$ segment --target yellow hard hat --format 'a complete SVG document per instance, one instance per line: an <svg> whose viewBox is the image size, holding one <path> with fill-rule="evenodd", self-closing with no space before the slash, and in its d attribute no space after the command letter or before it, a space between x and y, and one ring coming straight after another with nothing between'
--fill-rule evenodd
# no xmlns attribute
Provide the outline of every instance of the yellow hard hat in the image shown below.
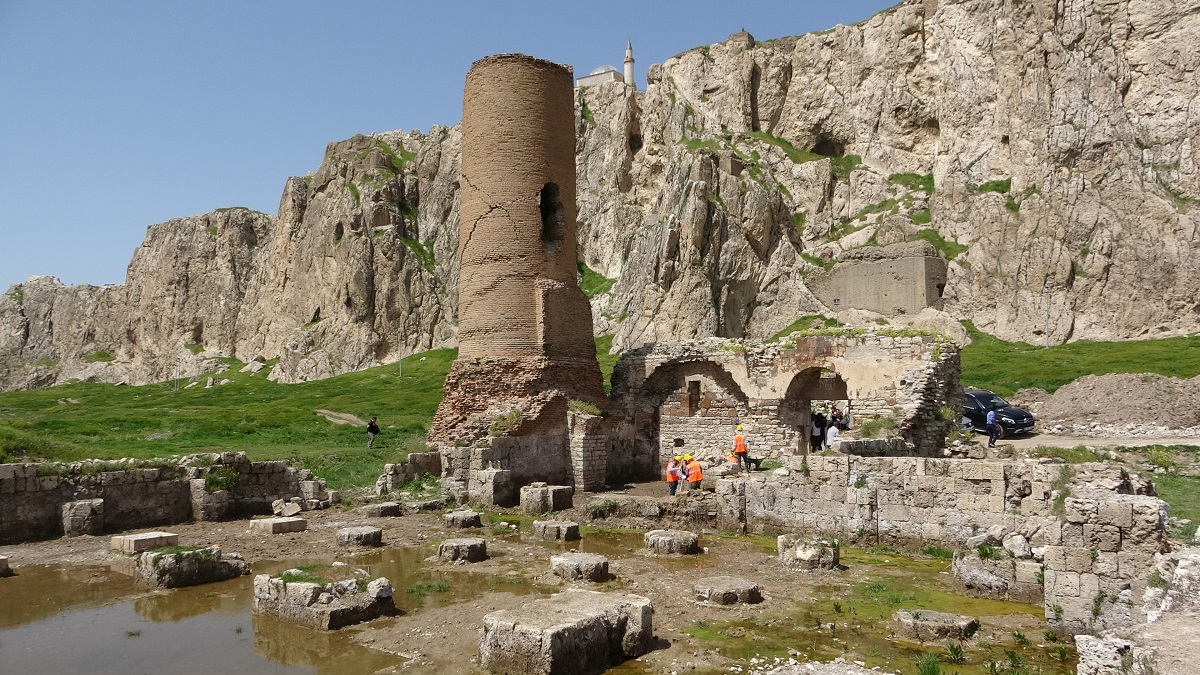
<svg viewBox="0 0 1200 675"><path fill-rule="evenodd" d="M742 425L737 425L736 430L738 431L742 431L743 429Z"/></svg>
<svg viewBox="0 0 1200 675"><path fill-rule="evenodd" d="M677 461L679 461L683 459L684 458L680 455L675 455L673 459Z"/></svg>
<svg viewBox="0 0 1200 675"><path fill-rule="evenodd" d="M692 455L688 454L685 454L683 458L683 459L687 460L691 460L692 459Z"/></svg>

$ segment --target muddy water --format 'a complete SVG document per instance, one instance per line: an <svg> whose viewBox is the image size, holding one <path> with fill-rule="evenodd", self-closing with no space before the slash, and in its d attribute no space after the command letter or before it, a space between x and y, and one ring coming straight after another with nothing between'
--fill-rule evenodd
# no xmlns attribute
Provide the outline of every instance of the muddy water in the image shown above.
<svg viewBox="0 0 1200 675"><path fill-rule="evenodd" d="M0 580L0 673L133 673L170 672L176 675L213 672L341 675L391 672L404 666L403 658L365 649L351 641L355 628L327 634L251 614L252 577L173 591L150 592L135 586L129 577L103 568L24 566L14 578ZM886 551L869 552L843 549L844 572L826 577L791 600L777 601L749 619L699 621L681 628L691 639L685 646L688 653L718 655L699 665L696 672L727 672L734 663L744 668L750 659L829 659L841 657L909 675L922 653L945 650L945 645L913 645L892 640L887 625L891 613L900 608L949 611L983 617L984 631L967 645L964 662L942 663L942 672L984 675L991 661L1007 672L1022 672L1009 661L1015 658L1027 672L1066 675L1073 672L1074 648L1047 640L1040 607L960 597L947 591L947 561ZM433 550L426 548L387 548L363 554L264 562L254 566L255 573L277 573L288 568L342 561L393 581L396 606L408 615L464 601L492 591L543 596L561 589L540 586L528 579L544 573L545 558L537 557L536 568L519 558L505 568L521 570L501 575L427 568L423 561ZM641 553L642 533L623 531L585 531L582 541L563 543L536 541L524 527L502 537L537 545L552 553L574 549L606 555L616 565ZM773 547L770 539L704 537L701 545L743 547L748 555L760 555ZM702 569L704 556L656 559L656 564L670 570ZM646 660L625 662L610 673L636 675L653 671ZM1024 644L1014 639L1017 632L1030 641ZM375 625L398 620L381 618Z"/></svg>
<svg viewBox="0 0 1200 675"><path fill-rule="evenodd" d="M219 672L246 673L346 675L387 672L404 664L402 658L366 649L350 641L355 628L330 633L294 626L252 612L252 576L219 583L167 591L149 591L136 585L129 576L105 568L26 566L0 586L0 675L23 673L53 674L170 672L179 675ZM396 591L395 604L404 614L458 602L498 589L514 594L549 593L520 575L489 576L463 571L432 571L423 565L428 549L398 547L362 554L319 559L293 559L255 564L253 573L277 573L293 567L330 564L339 561L391 580Z"/></svg>
<svg viewBox="0 0 1200 675"><path fill-rule="evenodd" d="M210 673L360 675L400 665L401 659L371 651L352 643L347 635L322 633L251 614L252 577L196 587L162 592L148 592L135 586L129 577L101 568L64 568L24 566L0 587L0 673L47 675L168 672L182 675Z"/></svg>

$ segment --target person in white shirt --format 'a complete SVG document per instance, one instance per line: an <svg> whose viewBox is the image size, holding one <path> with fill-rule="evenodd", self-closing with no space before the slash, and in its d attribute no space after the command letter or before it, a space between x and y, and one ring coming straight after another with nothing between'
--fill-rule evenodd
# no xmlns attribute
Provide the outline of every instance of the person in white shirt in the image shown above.
<svg viewBox="0 0 1200 675"><path fill-rule="evenodd" d="M836 441L840 431L837 425L830 425L826 433L825 446L827 449L831 449Z"/></svg>

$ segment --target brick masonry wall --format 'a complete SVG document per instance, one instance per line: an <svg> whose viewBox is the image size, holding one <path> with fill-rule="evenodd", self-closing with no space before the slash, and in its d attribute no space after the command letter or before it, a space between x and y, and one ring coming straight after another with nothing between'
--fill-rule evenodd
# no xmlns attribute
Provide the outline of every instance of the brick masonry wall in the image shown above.
<svg viewBox="0 0 1200 675"><path fill-rule="evenodd" d="M939 453L961 410L960 358L956 347L933 336L897 335L866 330L856 334L800 338L790 342L756 345L717 339L655 344L623 356L614 375L614 400L642 425L656 426L657 435L645 434L649 453L661 467L670 455L688 452L710 463L722 462L722 456L731 450L735 425L743 424L752 456L779 459L805 453L812 410L830 400L849 399L856 425L876 416L896 420L898 437L894 454L933 456ZM640 409L658 409L657 420L640 415ZM879 448L863 447L864 454L877 453Z"/></svg>
<svg viewBox="0 0 1200 675"><path fill-rule="evenodd" d="M458 324L459 354L446 380L445 393L429 432L428 440L441 444L461 442L472 445L486 437L495 412L520 407L530 427L508 433L512 436L540 436L565 425L565 405L572 398L604 408L607 404L593 342L591 305L577 283L575 124L573 84L570 67L518 54L499 54L477 60L467 74L463 102L459 227ZM560 407L549 399L562 398Z"/></svg>
<svg viewBox="0 0 1200 675"><path fill-rule="evenodd" d="M104 527L107 532L190 521L197 512L216 513L225 517L271 512L271 502L277 499L323 497L325 484L309 472L288 467L282 462L250 462L242 452L211 455L211 465L189 466L187 457L176 466L95 472L88 471L88 463L58 464L0 464L0 544L60 536L64 533L61 518L62 504L85 499L104 499ZM204 474L219 467L230 467L237 475L232 490L211 495L203 490L193 491L193 481L203 482ZM207 500L214 497L226 504L216 511L201 508L196 499Z"/></svg>

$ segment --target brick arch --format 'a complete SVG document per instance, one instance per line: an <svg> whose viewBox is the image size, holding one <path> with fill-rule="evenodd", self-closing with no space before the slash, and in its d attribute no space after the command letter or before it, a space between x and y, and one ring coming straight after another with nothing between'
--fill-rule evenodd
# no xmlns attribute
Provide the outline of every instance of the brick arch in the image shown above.
<svg viewBox="0 0 1200 675"><path fill-rule="evenodd" d="M751 400L730 372L716 362L698 359L669 362L658 366L643 383L639 397L640 407L647 412L642 433L654 465L661 466L668 454L691 453L702 459L711 461L721 455L723 432L716 432L751 411ZM691 385L696 378L702 378L721 391L716 393L702 385ZM722 435L722 441L715 440L717 435Z"/></svg>
<svg viewBox="0 0 1200 675"><path fill-rule="evenodd" d="M803 432L802 439L808 436L813 412L812 401L819 400L848 400L847 384L844 379L832 369L813 366L794 374L778 407L779 422ZM835 378L821 377L823 373L834 372Z"/></svg>
<svg viewBox="0 0 1200 675"><path fill-rule="evenodd" d="M724 368L715 362L705 360L670 362L657 366L641 387L643 394L643 401L656 408L662 404L670 395L684 386L689 376L702 376L712 380L735 397L742 407L749 407L749 398L731 374Z"/></svg>
<svg viewBox="0 0 1200 675"><path fill-rule="evenodd" d="M848 400L848 389L846 381L832 369L814 366L805 369L795 374L789 383L784 396L784 401L801 400ZM834 372L835 378L825 378L821 376L826 372Z"/></svg>

